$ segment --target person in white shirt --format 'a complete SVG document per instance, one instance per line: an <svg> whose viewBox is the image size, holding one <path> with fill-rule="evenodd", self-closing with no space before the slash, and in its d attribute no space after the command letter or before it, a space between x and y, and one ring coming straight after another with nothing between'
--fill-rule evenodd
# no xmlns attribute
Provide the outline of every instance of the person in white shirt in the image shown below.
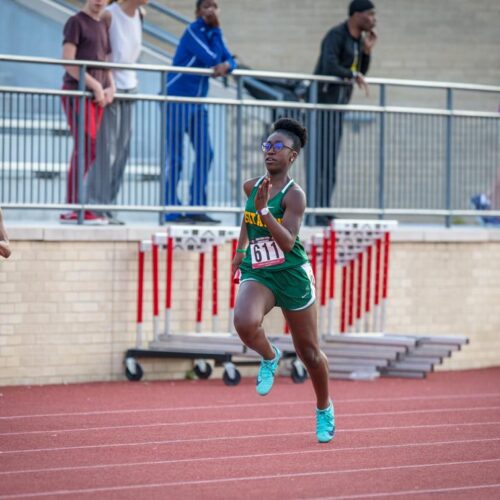
<svg viewBox="0 0 500 500"><path fill-rule="evenodd" d="M106 108L97 139L97 151L95 163L87 181L87 204L104 204L111 205L115 204L121 186L126 165L129 156L132 131L132 116L133 100L115 99L113 103ZM111 48L110 62L124 64L135 64L141 54L143 8L149 0L123 0L110 2L103 15L109 26L109 36ZM138 84L137 71L121 69L113 71L117 93L132 94L137 93ZM104 212L110 224L124 224L108 212Z"/></svg>

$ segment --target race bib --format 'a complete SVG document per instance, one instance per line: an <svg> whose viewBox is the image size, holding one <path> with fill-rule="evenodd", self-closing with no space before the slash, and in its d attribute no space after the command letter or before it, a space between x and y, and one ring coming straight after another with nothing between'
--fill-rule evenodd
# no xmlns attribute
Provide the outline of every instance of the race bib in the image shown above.
<svg viewBox="0 0 500 500"><path fill-rule="evenodd" d="M281 249L273 239L269 237L264 237L255 240L250 243L252 266L253 269L278 265L285 262L285 257L283 252Z"/></svg>

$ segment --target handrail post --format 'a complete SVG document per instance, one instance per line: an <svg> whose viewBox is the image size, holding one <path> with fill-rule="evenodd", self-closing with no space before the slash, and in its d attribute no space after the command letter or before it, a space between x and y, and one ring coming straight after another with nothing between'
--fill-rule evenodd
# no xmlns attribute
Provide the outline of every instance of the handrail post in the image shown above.
<svg viewBox="0 0 500 500"><path fill-rule="evenodd" d="M386 112L384 108L380 114L379 146L379 209L384 211L385 207L385 142L385 124ZM386 104L386 88L385 84L381 84L380 89L379 104L382 109ZM384 215L382 211L379 215L379 219L383 219Z"/></svg>
<svg viewBox="0 0 500 500"><path fill-rule="evenodd" d="M167 105L166 101L161 101L160 106L160 153L159 198L161 207L165 207L166 201L166 180L167 158L167 148L166 144L167 138ZM161 72L161 96L167 96L167 72ZM159 225L161 226L165 224L164 212L159 212Z"/></svg>
<svg viewBox="0 0 500 500"><path fill-rule="evenodd" d="M318 145L317 115L318 111L315 107L308 115L308 122L307 126L309 131L309 137L313 139L308 142L306 161L306 194L308 206L316 207L316 168ZM318 100L318 81L312 81L309 94L309 102L312 103L317 104ZM309 226L315 220L315 215L309 215L305 218Z"/></svg>
<svg viewBox="0 0 500 500"><path fill-rule="evenodd" d="M446 126L446 138L445 177L445 206L446 210L451 210L452 202L452 150L453 118L451 112L453 109L453 90L450 88L447 89L447 109L449 113L447 117ZM451 217L448 213L445 218L445 224L447 228L451 227Z"/></svg>
<svg viewBox="0 0 500 500"><path fill-rule="evenodd" d="M243 94L243 77L237 77L237 95L238 103L236 111L236 185L236 200L237 206L242 207L242 188L241 190L242 182L242 137L243 115L242 104L241 102ZM235 213L235 223L238 227L241 223L241 213Z"/></svg>
<svg viewBox="0 0 500 500"><path fill-rule="evenodd" d="M77 190L76 194L77 198L76 202L80 204L84 202L84 188L83 184L84 180L85 160L85 132L86 106L85 85L86 65L81 65L79 71L79 81L78 88L81 94L78 96L79 106L78 120L77 127L77 142L78 146L77 167ZM77 224L82 225L84 221L84 210L78 208L78 217ZM87 153L90 154L90 147ZM89 115L88 120L92 119Z"/></svg>

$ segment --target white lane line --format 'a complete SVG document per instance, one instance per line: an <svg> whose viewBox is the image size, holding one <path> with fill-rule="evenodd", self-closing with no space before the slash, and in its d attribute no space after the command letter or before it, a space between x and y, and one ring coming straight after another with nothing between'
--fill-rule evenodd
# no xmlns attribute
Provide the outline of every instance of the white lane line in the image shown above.
<svg viewBox="0 0 500 500"><path fill-rule="evenodd" d="M310 413L305 415L286 416L278 417L259 417L235 419L222 419L200 420L176 422L157 422L145 424L139 424L104 426L85 427L61 429L35 430L27 431L17 431L0 433L0 437L30 435L56 434L86 432L106 431L130 429L141 429L199 425L213 425L230 424L251 423L273 421L288 421L309 420L312 418ZM432 424L420 426L405 426L402 428L438 427L442 425L446 426L461 425L490 425L499 424L500 421L491 421L487 422L459 423L436 424ZM337 422L345 418L364 416L374 416L373 412L368 414L336 414ZM376 414L385 416L402 414L397 412L388 412L382 414L378 413ZM425 410L406 412L410 414L427 411ZM376 428L377 429L391 429L395 426ZM476 408L467 410L460 409L463 411L473 411L479 409ZM449 409L445 411L455 411L455 409ZM368 431L375 428L367 428ZM343 431L349 431L347 428Z"/></svg>
<svg viewBox="0 0 500 500"><path fill-rule="evenodd" d="M294 478L322 477L326 476L343 474L377 472L396 470L426 469L436 467L447 467L476 464L482 464L500 462L500 458L494 459L448 462L440 462L424 464L417 464L366 468L304 472L278 474L253 476L243 476L230 478L224 477L214 479L183 481L174 481L159 483L151 483L135 484L120 486L113 486L93 488L84 488L68 490L61 490L16 494L12 495L0 496L0 499L67 495L76 494L101 493L105 492L135 490L145 490L149 488L183 487L186 486L205 485L251 481L276 480Z"/></svg>
<svg viewBox="0 0 500 500"><path fill-rule="evenodd" d="M294 451L252 454L218 456L150 461L143 461L123 463L75 466L67 467L58 467L4 471L0 471L0 476L38 473L57 472L64 472L80 470L91 470L130 467L160 465L201 462L208 462L230 460L250 459L298 455L307 454L327 454L348 451L360 451L375 450L397 448L408 448L451 445L456 444L465 444L500 441L500 438L494 438L459 440L433 442L411 443L384 445L362 446L318 449L308 450L303 449Z"/></svg>
<svg viewBox="0 0 500 500"><path fill-rule="evenodd" d="M500 489L500 483L496 483L492 484L487 484L463 486L429 489L399 491L395 492L373 493L348 495L321 497L305 497L304 500L333 500L367 498L375 498L397 496L402 496L406 497L410 495L416 495L453 492L472 491L484 489Z"/></svg>
<svg viewBox="0 0 500 500"><path fill-rule="evenodd" d="M305 404L309 405L315 403L313 399L299 401L295 400L289 401L262 403L246 403L214 405L205 405L159 408L149 408L113 410L107 410L76 412L51 413L39 414L24 414L18 415L0 416L0 420L9 420L27 418L71 417L78 416L116 414L164 412L209 410L214 409L230 409L260 407L273 406L300 405ZM446 395L428 396L424 395L415 397L381 398L334 399L336 404L354 403L383 402L433 400L464 399L500 398L500 393L482 393L484 394L462 395L458 394L454 395Z"/></svg>
<svg viewBox="0 0 500 500"><path fill-rule="evenodd" d="M251 435L233 436L220 436L202 437L182 439L175 439L121 443L103 443L96 445L88 445L47 448L22 449L18 450L0 450L0 457L7 455L45 452L90 449L128 447L150 445L164 445L184 443L193 443L219 441L225 441L270 438L271 437L284 437L304 435L311 435L312 431L306 431L302 432L274 433L264 433ZM396 428L392 427L351 430L338 430L337 433L352 432L362 432L380 430L387 430L391 431ZM409 427L398 427L397 430L407 429ZM409 426L413 429L420 426Z"/></svg>

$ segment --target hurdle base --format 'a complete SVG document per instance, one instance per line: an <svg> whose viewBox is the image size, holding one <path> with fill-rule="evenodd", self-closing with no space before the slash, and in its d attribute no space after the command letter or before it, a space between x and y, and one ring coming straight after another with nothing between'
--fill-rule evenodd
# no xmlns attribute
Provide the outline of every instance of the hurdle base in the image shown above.
<svg viewBox="0 0 500 500"><path fill-rule="evenodd" d="M132 358L173 358L196 359L212 359L216 364L216 366L221 366L225 362L231 361L232 357L232 353L222 352L198 351L171 350L145 349L130 349L126 351L125 359Z"/></svg>
<svg viewBox="0 0 500 500"><path fill-rule="evenodd" d="M232 361L232 352L218 352L206 350L180 349L130 349L126 351L125 358L125 374L128 379L132 381L140 381L144 373L136 358L166 358L191 359L204 362L205 360L209 359L213 360L215 366L224 368L222 378L225 385L232 386L238 385L242 376ZM200 365L195 361L193 372L200 378L204 379L209 378L212 372L211 367L206 367L210 369L199 370L195 369ZM133 371L129 368L133 366Z"/></svg>
<svg viewBox="0 0 500 500"><path fill-rule="evenodd" d="M189 332L180 334L160 334L156 340L150 342L149 346L151 349L178 350L185 350L189 352L193 350L197 350L201 352L217 352L221 351L233 354L241 354L245 352L246 348L242 343L238 336L227 333L206 333Z"/></svg>
<svg viewBox="0 0 500 500"><path fill-rule="evenodd" d="M359 371L371 369L378 372L381 377L424 378L448 357L469 343L468 338L463 336L431 336L378 333L365 333L359 334L325 335L321 337L321 348L329 358L330 378L361 379L351 375Z"/></svg>

